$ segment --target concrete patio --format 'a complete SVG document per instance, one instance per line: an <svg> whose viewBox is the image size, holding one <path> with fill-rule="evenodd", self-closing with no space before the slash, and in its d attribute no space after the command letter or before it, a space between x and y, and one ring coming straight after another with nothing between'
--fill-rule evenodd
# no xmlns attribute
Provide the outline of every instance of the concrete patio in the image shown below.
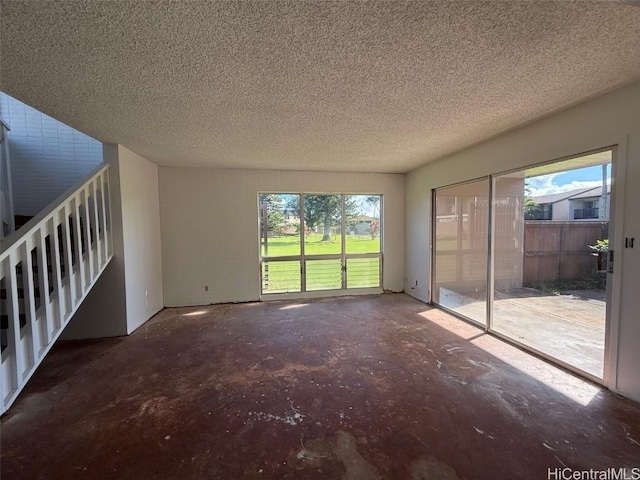
<svg viewBox="0 0 640 480"><path fill-rule="evenodd" d="M603 375L606 300L604 291L586 290L563 291L558 294L542 292L529 288L496 291L494 302L493 329L498 332L599 378ZM462 305L454 309L459 313L473 319L485 318L486 304L483 300Z"/></svg>

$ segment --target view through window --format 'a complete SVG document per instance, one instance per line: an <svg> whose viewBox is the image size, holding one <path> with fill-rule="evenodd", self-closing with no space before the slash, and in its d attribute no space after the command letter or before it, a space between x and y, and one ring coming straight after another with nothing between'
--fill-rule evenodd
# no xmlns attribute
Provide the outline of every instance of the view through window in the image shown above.
<svg viewBox="0 0 640 480"><path fill-rule="evenodd" d="M263 294L380 287L382 278L382 256L381 221L382 195L260 193L259 198L261 283Z"/></svg>

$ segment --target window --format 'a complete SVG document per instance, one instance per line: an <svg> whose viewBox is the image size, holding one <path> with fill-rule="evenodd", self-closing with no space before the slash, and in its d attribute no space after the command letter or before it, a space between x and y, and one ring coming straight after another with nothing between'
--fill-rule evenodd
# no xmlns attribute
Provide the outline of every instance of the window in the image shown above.
<svg viewBox="0 0 640 480"><path fill-rule="evenodd" d="M524 213L526 220L553 220L553 205L548 203L544 204L536 205L533 201L528 198L525 198Z"/></svg>
<svg viewBox="0 0 640 480"><path fill-rule="evenodd" d="M307 292L316 291L382 287L382 262L381 217L382 195L259 193L259 199L261 288L262 294Z"/></svg>

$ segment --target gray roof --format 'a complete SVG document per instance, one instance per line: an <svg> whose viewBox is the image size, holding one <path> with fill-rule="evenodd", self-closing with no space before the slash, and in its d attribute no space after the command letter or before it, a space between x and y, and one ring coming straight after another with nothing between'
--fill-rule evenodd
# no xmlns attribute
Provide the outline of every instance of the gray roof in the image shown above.
<svg viewBox="0 0 640 480"><path fill-rule="evenodd" d="M571 197L571 199L587 198L596 197L601 197L602 195L602 187L595 187L597 188L589 189L588 191L580 193ZM607 188L607 193L610 193L610 185L608 185Z"/></svg>
<svg viewBox="0 0 640 480"><path fill-rule="evenodd" d="M584 188L553 194L537 196L530 197L538 204L556 203L560 201L590 192L597 189L599 187L592 187L590 188ZM595 196L595 194L590 194L586 196Z"/></svg>

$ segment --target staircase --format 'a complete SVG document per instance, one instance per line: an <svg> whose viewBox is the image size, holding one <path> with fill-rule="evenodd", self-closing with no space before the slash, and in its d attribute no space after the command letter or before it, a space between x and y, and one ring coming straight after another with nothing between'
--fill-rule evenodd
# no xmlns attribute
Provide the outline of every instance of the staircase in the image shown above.
<svg viewBox="0 0 640 480"><path fill-rule="evenodd" d="M0 415L8 409L60 335L112 258L113 249L110 212L108 167L104 164L17 231L2 240L0 259Z"/></svg>

